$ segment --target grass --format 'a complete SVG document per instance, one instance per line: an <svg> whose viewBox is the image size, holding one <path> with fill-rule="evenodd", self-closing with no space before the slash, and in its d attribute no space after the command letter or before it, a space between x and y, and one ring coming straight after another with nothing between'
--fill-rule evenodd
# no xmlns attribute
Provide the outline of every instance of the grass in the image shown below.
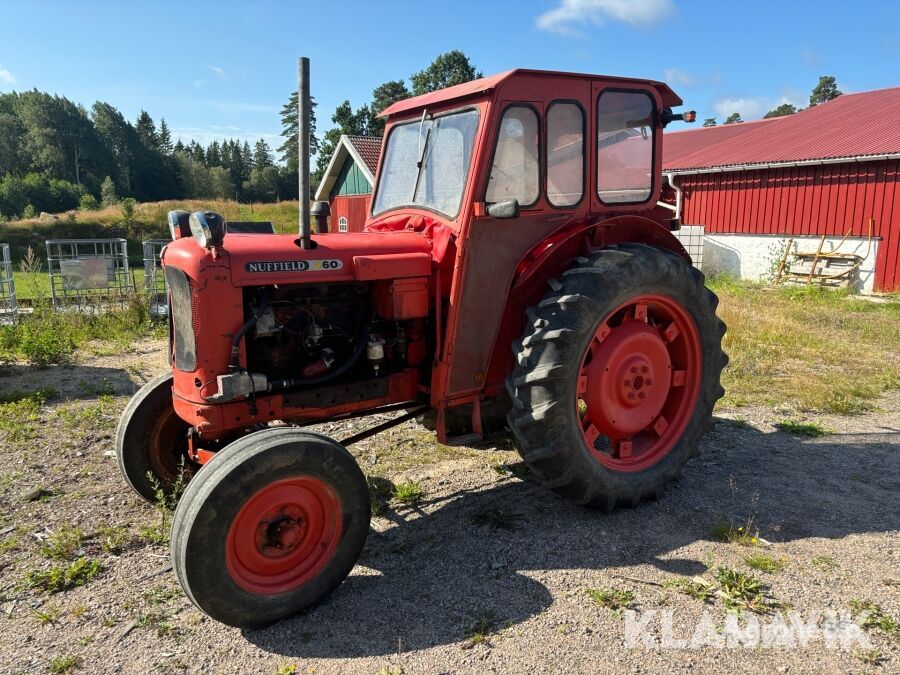
<svg viewBox="0 0 900 675"><path fill-rule="evenodd" d="M425 495L425 489L418 483L412 480L408 480L394 486L392 494L392 499L401 504L409 506L414 506L421 502Z"/></svg>
<svg viewBox="0 0 900 675"><path fill-rule="evenodd" d="M187 485L188 478L183 463L173 484L166 486L162 485L152 472L147 473L148 480L154 489L154 502L160 517L158 523L154 525L145 525L140 528L140 537L147 542L156 545L164 545L168 543L170 524L179 500Z"/></svg>
<svg viewBox="0 0 900 675"><path fill-rule="evenodd" d="M502 529L507 530L514 530L516 526L517 515L507 513L495 507L487 506L470 514L469 519L472 524L479 526L486 526L496 530Z"/></svg>
<svg viewBox="0 0 900 675"><path fill-rule="evenodd" d="M752 547L758 545L759 541L759 532L752 529L752 526L736 526L730 523L719 523L713 527L711 534L716 539L725 543L733 543L748 547Z"/></svg>
<svg viewBox="0 0 900 675"><path fill-rule="evenodd" d="M721 597L725 606L728 610L740 613L745 610L760 614L769 614L778 609L785 609L787 605L776 600L769 594L769 586L755 576L730 568L722 566L718 568L715 574L715 580L720 585L716 595Z"/></svg>
<svg viewBox="0 0 900 675"><path fill-rule="evenodd" d="M811 561L812 565L821 568L832 569L838 566L835 557L831 555L824 554L813 557Z"/></svg>
<svg viewBox="0 0 900 675"><path fill-rule="evenodd" d="M72 559L81 545L84 538L82 531L77 527L61 529L51 535L40 549L41 554L45 557L53 560L62 561L67 561Z"/></svg>
<svg viewBox="0 0 900 675"><path fill-rule="evenodd" d="M98 560L85 557L80 557L68 564L58 564L44 570L30 570L26 576L26 586L50 593L58 593L77 586L83 586L98 575L103 569L102 565Z"/></svg>
<svg viewBox="0 0 900 675"><path fill-rule="evenodd" d="M771 556L764 554L755 554L753 555L745 556L744 561L747 566L755 570L767 573L772 573L780 571L784 569L786 565L786 559L782 557L777 559Z"/></svg>
<svg viewBox="0 0 900 675"><path fill-rule="evenodd" d="M5 439L10 442L18 442L30 440L36 436L39 430L40 415L41 409L45 402L45 398L42 392L36 392L19 399L0 404L0 432Z"/></svg>
<svg viewBox="0 0 900 675"><path fill-rule="evenodd" d="M477 617L466 630L465 633L467 640L466 646L470 648L480 644L490 645L490 636L497 631L498 625L496 616L493 611L488 610Z"/></svg>
<svg viewBox="0 0 900 675"><path fill-rule="evenodd" d="M95 535L103 551L112 554L118 554L125 550L131 542L131 534L128 528L124 526L116 526L102 525L97 530Z"/></svg>
<svg viewBox="0 0 900 675"><path fill-rule="evenodd" d="M715 589L709 583L702 579L697 578L693 579L683 577L666 583L665 585L676 590L681 593L704 603L708 603L713 601L715 596Z"/></svg>
<svg viewBox="0 0 900 675"><path fill-rule="evenodd" d="M635 594L630 590L622 590L610 588L589 588L586 592L593 602L602 607L609 609L617 616L621 616L623 610L633 608L635 600Z"/></svg>
<svg viewBox="0 0 900 675"><path fill-rule="evenodd" d="M775 427L779 430L797 436L812 438L821 437L831 432L822 425L814 422L800 422L788 419L775 423Z"/></svg>
<svg viewBox="0 0 900 675"><path fill-rule="evenodd" d="M40 625L45 625L54 623L61 614L61 609L53 605L49 605L42 609L35 609L31 611Z"/></svg>
<svg viewBox="0 0 900 675"><path fill-rule="evenodd" d="M876 629L894 637L900 637L900 623L882 609L880 605L869 600L853 599L848 604L855 615L864 617L860 626L865 629Z"/></svg>
<svg viewBox="0 0 900 675"><path fill-rule="evenodd" d="M724 277L710 277L707 284L721 299L719 314L728 326L723 345L730 358L730 364L723 374L723 384L727 393L718 405L726 407L757 405L769 407L784 406L797 410L842 414L856 414L872 408L874 400L886 391L900 389L900 343L895 339L900 330L900 296L882 304L858 299L841 290L785 286L773 289Z"/></svg>
<svg viewBox="0 0 900 675"><path fill-rule="evenodd" d="M80 656L65 655L55 657L50 661L48 667L50 672L55 674L66 673L80 666L83 660Z"/></svg>

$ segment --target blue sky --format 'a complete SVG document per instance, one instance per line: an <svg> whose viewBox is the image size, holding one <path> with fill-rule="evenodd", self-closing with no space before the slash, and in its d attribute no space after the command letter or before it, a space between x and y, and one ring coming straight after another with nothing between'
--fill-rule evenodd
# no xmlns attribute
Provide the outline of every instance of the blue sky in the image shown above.
<svg viewBox="0 0 900 675"><path fill-rule="evenodd" d="M705 2L681 0L548 0L420 2L284 2L273 0L124 2L27 0L0 0L0 91L36 88L64 95L89 107L97 99L113 104L132 120L145 108L158 121L163 116L178 136L207 142L221 137L265 138L278 145L279 109L296 83L296 56L307 55L312 59L312 90L319 103L319 130L329 127L331 111L346 97L356 106L366 103L373 88L385 80L403 78L427 65L438 52L461 48L486 75L516 66L665 79L702 118L739 112L750 120L785 101L804 106L819 74L834 74L845 93L900 85L900 3L884 1L860 2Z"/></svg>

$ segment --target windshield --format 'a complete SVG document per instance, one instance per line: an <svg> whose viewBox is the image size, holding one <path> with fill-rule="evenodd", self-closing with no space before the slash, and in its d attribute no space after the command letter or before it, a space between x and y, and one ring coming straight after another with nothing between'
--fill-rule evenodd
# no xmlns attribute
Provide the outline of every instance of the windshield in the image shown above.
<svg viewBox="0 0 900 675"><path fill-rule="evenodd" d="M395 126L389 134L372 212L375 216L387 210L403 206L418 206L433 210L453 219L458 213L469 167L478 120L478 111L467 110L431 119L417 120Z"/></svg>

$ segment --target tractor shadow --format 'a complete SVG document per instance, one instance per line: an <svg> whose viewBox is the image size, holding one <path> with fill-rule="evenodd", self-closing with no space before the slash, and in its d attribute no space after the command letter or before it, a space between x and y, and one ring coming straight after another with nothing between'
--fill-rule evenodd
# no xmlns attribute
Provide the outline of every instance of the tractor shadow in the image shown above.
<svg viewBox="0 0 900 675"><path fill-rule="evenodd" d="M814 537L835 539L858 533L894 531L900 527L896 495L900 493L900 429L877 428L866 434L830 435L813 441L759 430L720 419L703 441L703 453L686 467L683 480L668 490L662 500L608 514L579 508L538 487L529 476L502 478L489 474L450 476L449 483L467 483L466 488L446 488L419 512L404 509L390 516L400 523L380 533L373 529L357 569L330 598L306 613L260 631L244 631L245 638L265 651L295 658L379 656L415 650L466 641L467 631L482 617L493 616L498 627L519 624L549 608L555 597L541 579L551 577L555 594L568 593L576 603L586 586L609 584L611 574L627 575L629 566L648 564L672 575L695 575L707 569L700 560L670 554L691 543L714 540L711 529L724 522L744 523L749 513L765 538L774 543Z"/></svg>
<svg viewBox="0 0 900 675"><path fill-rule="evenodd" d="M140 387L126 370L121 368L81 365L61 365L39 368L35 366L16 364L5 364L0 369L0 395L4 394L12 400L40 391L51 394L48 398L77 399L94 399L101 395L122 396L132 396Z"/></svg>

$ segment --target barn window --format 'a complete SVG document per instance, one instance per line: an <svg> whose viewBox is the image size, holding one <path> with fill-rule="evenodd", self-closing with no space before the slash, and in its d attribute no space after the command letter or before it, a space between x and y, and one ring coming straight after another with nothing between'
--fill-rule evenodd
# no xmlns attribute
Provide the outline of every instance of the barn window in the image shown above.
<svg viewBox="0 0 900 675"><path fill-rule="evenodd" d="M555 206L571 206L580 202L583 193L584 155L584 114L581 107L574 103L559 102L551 104L546 116L547 134L547 199Z"/></svg>
<svg viewBox="0 0 900 675"><path fill-rule="evenodd" d="M502 118L485 199L489 204L516 198L521 206L531 206L537 201L539 194L539 136L538 117L533 108L522 105L508 107Z"/></svg>
<svg viewBox="0 0 900 675"><path fill-rule="evenodd" d="M343 216L339 218L338 224L338 228L339 232L348 232L348 223L347 218Z"/></svg>
<svg viewBox="0 0 900 675"><path fill-rule="evenodd" d="M654 102L646 92L636 91L606 90L599 96L597 108L598 134L598 165L597 188L600 199L606 204L638 203L647 201L651 197L654 153Z"/></svg>

